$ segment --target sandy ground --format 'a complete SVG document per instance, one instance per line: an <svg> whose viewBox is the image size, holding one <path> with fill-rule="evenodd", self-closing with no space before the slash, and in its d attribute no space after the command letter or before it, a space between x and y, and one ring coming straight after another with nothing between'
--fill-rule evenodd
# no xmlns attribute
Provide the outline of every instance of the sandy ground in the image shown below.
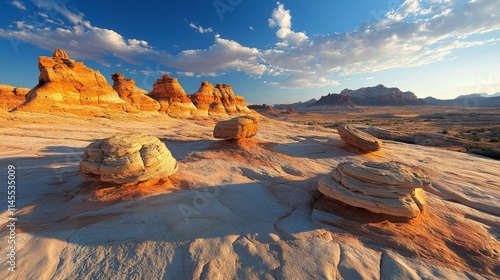
<svg viewBox="0 0 500 280"><path fill-rule="evenodd" d="M500 169L497 161L474 155L383 140L383 151L367 155L347 146L333 129L310 125L302 125L266 119L261 122L260 131L254 139L237 142L220 141L211 137L215 121L210 119L175 119L158 115L141 116L117 116L112 119L20 113L2 113L0 117L0 180L6 182L8 165L16 166L16 246L16 273L8 272L7 253L0 254L0 279L430 279L495 279L500 273ZM348 161L398 161L422 168L433 184L427 190L427 209L423 215L410 223L392 223L361 209L349 207L324 198L317 192L317 179L327 175L339 162ZM79 158L85 148L92 140L133 132L140 132L158 137L165 143L179 163L179 171L169 179L130 188L98 189L84 182L77 174ZM1 249L8 246L7 195L1 194Z"/></svg>

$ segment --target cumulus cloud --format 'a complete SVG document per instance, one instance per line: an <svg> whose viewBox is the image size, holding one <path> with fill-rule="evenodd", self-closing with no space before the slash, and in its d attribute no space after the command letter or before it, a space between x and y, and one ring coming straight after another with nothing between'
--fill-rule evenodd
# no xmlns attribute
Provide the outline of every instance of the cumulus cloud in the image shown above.
<svg viewBox="0 0 500 280"><path fill-rule="evenodd" d="M207 28L203 28L202 26L198 26L191 22L191 23L188 25L192 28L198 31L198 32L203 34L204 33L212 33L213 31L213 29L211 27Z"/></svg>
<svg viewBox="0 0 500 280"><path fill-rule="evenodd" d="M292 25L291 20L292 19L290 11L285 9L283 4L277 2L277 8L273 9L272 16L269 20L268 18L269 27L273 28L278 27L276 34L278 38L283 40L276 45L280 47L285 47L289 45L295 46L299 45L308 39L307 35L303 32L295 32L291 30Z"/></svg>
<svg viewBox="0 0 500 280"><path fill-rule="evenodd" d="M9 3L20 10L25 11L27 10L24 4L20 1L15 0Z"/></svg>
<svg viewBox="0 0 500 280"><path fill-rule="evenodd" d="M172 54L152 48L146 40L125 38L114 30L94 26L86 20L84 14L68 8L56 1L42 0L31 0L40 8L56 11L64 16L69 25L59 20L57 25L35 25L21 21L15 21L9 29L0 29L0 37L10 38L25 41L48 50L63 48L72 56L79 59L92 59L103 62L109 54L131 63L137 63L144 60L152 60L162 66L174 68L179 76L214 76L233 71L239 71L254 77L266 76L273 79L268 84L283 88L309 88L336 85L335 77L363 73L370 73L398 67L415 67L454 57L456 50L497 43L500 39L479 35L500 30L498 15L491 12L498 10L500 0L478 0L458 3L448 0L407 0L394 9L384 12L380 18L363 23L356 29L348 32L316 35L309 37L305 33L292 30L292 14L282 3L277 2L268 21L269 27L276 30L276 40L274 47L263 49L243 45L236 41L216 34L212 45L204 48L183 50L176 54ZM189 26L201 33L213 33L212 28L204 28L190 22Z"/></svg>

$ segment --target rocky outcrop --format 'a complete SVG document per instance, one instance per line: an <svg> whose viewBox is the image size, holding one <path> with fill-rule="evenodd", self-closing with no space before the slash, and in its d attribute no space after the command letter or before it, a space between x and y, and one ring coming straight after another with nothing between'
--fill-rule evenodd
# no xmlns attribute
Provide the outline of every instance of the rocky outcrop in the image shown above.
<svg viewBox="0 0 500 280"><path fill-rule="evenodd" d="M116 184L136 183L148 181L167 177L176 172L178 168L177 163L166 146L156 137L139 134L130 134L126 135L116 136L96 141L87 146L80 161L80 174L85 180Z"/></svg>
<svg viewBox="0 0 500 280"><path fill-rule="evenodd" d="M215 87L210 83L206 81L201 83L201 85L197 92L191 95L190 97L193 103L203 115L216 115L225 114L234 115L243 114L245 115L254 113L245 104L243 96L239 96L234 93L232 87L226 84L217 84Z"/></svg>
<svg viewBox="0 0 500 280"><path fill-rule="evenodd" d="M380 150L382 148L382 144L380 140L375 137L371 135L361 131L355 128L351 125L340 125L337 130L342 140L349 144L358 148L366 152L372 152Z"/></svg>
<svg viewBox="0 0 500 280"><path fill-rule="evenodd" d="M25 88L17 88L13 86L0 84L0 110L5 111L10 111L25 102L25 97L27 93L31 89Z"/></svg>
<svg viewBox="0 0 500 280"><path fill-rule="evenodd" d="M67 54L62 50L56 50L53 57L44 57L42 56L38 58L38 67L40 71L39 80L38 84L26 94L26 102L18 107L16 110L35 112L64 112L90 116L102 116L112 112L120 111L125 112L137 112L137 110L121 99L105 78L99 71L91 69L85 66L83 62L78 62L68 58Z"/></svg>
<svg viewBox="0 0 500 280"><path fill-rule="evenodd" d="M125 79L123 74L119 73L114 73L111 77L114 82L113 87L121 98L128 103L138 109L142 111L158 111L160 108L160 104L155 100L148 96L147 97L148 91L144 90L137 87L133 79Z"/></svg>
<svg viewBox="0 0 500 280"><path fill-rule="evenodd" d="M321 97L318 101L311 104L307 109L310 110L324 111L333 110L356 110L357 108L355 104L351 100L349 95L345 94L330 94Z"/></svg>
<svg viewBox="0 0 500 280"><path fill-rule="evenodd" d="M195 115L198 115L197 108L193 104L190 98L186 94L183 88L179 83L177 78L171 78L169 74L164 74L161 79L157 79L156 83L153 86L153 90L149 94L149 96L159 102L160 106L159 112L175 117L183 117Z"/></svg>
<svg viewBox="0 0 500 280"><path fill-rule="evenodd" d="M413 92L403 92L397 88L388 88L381 84L374 87L368 87L362 88L355 90L345 89L339 94L344 95L348 95L353 103L357 105L368 106L390 106L413 105L421 105L426 103L420 100L419 100Z"/></svg>
<svg viewBox="0 0 500 280"><path fill-rule="evenodd" d="M319 180L319 191L328 197L349 205L365 209L375 213L385 214L394 217L409 219L415 218L424 211L426 205L424 187L430 186L430 182L426 178L425 174L403 164L395 162L388 162L380 163L370 162L356 163L348 162L339 164L330 175Z"/></svg>
<svg viewBox="0 0 500 280"><path fill-rule="evenodd" d="M229 140L248 138L255 136L258 130L259 119L257 117L249 116L244 116L225 121L220 121L215 125L213 136L217 138Z"/></svg>

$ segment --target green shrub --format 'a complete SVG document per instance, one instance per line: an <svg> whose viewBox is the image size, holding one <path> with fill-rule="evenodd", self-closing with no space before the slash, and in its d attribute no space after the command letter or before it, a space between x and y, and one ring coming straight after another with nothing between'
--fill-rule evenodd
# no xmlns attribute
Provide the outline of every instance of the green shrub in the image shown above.
<svg viewBox="0 0 500 280"><path fill-rule="evenodd" d="M448 134L449 133L448 130L444 129L442 130L442 134Z"/></svg>
<svg viewBox="0 0 500 280"><path fill-rule="evenodd" d="M500 142L500 139L498 137L494 137L490 139L490 143L491 142L497 143Z"/></svg>

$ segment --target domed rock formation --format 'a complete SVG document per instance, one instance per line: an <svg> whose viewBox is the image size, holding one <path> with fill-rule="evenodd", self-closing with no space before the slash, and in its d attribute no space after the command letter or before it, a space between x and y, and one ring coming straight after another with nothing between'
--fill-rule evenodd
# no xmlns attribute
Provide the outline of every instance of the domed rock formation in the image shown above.
<svg viewBox="0 0 500 280"><path fill-rule="evenodd" d="M117 72L111 76L111 77L114 82L113 87L119 95L121 99L125 100L129 104L142 111L157 111L160 109L160 105L156 100L146 95L149 93L145 90L141 89L137 87L133 79L125 79L123 74Z"/></svg>
<svg viewBox="0 0 500 280"><path fill-rule="evenodd" d="M161 112L175 117L179 116L180 117L186 116L197 115L198 114L197 109L193 104L190 98L186 94L184 90L176 78L171 78L168 74L164 74L161 79L157 79L156 83L153 86L153 90L149 94L150 97L158 101L161 107L159 110Z"/></svg>
<svg viewBox="0 0 500 280"><path fill-rule="evenodd" d="M237 96L230 85L226 84L218 84L214 87L211 83L204 81L196 93L192 94L190 97L194 104L202 114L207 115L230 114L228 115L247 114L253 114L254 112L249 109L245 104L243 96Z"/></svg>
<svg viewBox="0 0 500 280"><path fill-rule="evenodd" d="M177 171L178 167L177 163L164 143L163 143L156 137L139 134L124 135L116 136L96 141L87 146L80 161L80 176L89 181L94 181L108 183L120 184L141 182L168 177Z"/></svg>
<svg viewBox="0 0 500 280"><path fill-rule="evenodd" d="M380 150L382 148L382 144L380 140L375 137L371 135L361 131L350 125L340 125L337 130L342 140L343 140L350 145L354 146L366 152L371 152Z"/></svg>
<svg viewBox="0 0 500 280"><path fill-rule="evenodd" d="M241 117L237 117L230 120L217 122L217 123L214 129L214 138L217 138L229 140L246 138L250 138L256 135L258 128L259 120L257 117L247 116L243 116Z"/></svg>
<svg viewBox="0 0 500 280"><path fill-rule="evenodd" d="M38 58L38 67L40 71L39 81L38 85L29 91L26 96L26 102L18 107L17 110L33 112L65 112L89 116L102 116L114 111L137 112L137 110L122 100L100 72L86 67L83 62L77 62L74 60L67 58L67 54L62 50L56 50L53 57L44 57L42 56Z"/></svg>
<svg viewBox="0 0 500 280"><path fill-rule="evenodd" d="M355 207L363 208L375 213L385 214L390 216L411 219L416 217L425 209L425 193L422 187L427 187L431 184L426 178L425 174L417 171L406 165L395 162L388 162L380 163L370 162L356 163L348 162L339 164L328 177L319 179L319 191L328 197L342 202Z"/></svg>
<svg viewBox="0 0 500 280"><path fill-rule="evenodd" d="M0 110L9 111L15 108L25 102L25 97L27 93L30 89L26 88L17 88L13 86L0 84Z"/></svg>

